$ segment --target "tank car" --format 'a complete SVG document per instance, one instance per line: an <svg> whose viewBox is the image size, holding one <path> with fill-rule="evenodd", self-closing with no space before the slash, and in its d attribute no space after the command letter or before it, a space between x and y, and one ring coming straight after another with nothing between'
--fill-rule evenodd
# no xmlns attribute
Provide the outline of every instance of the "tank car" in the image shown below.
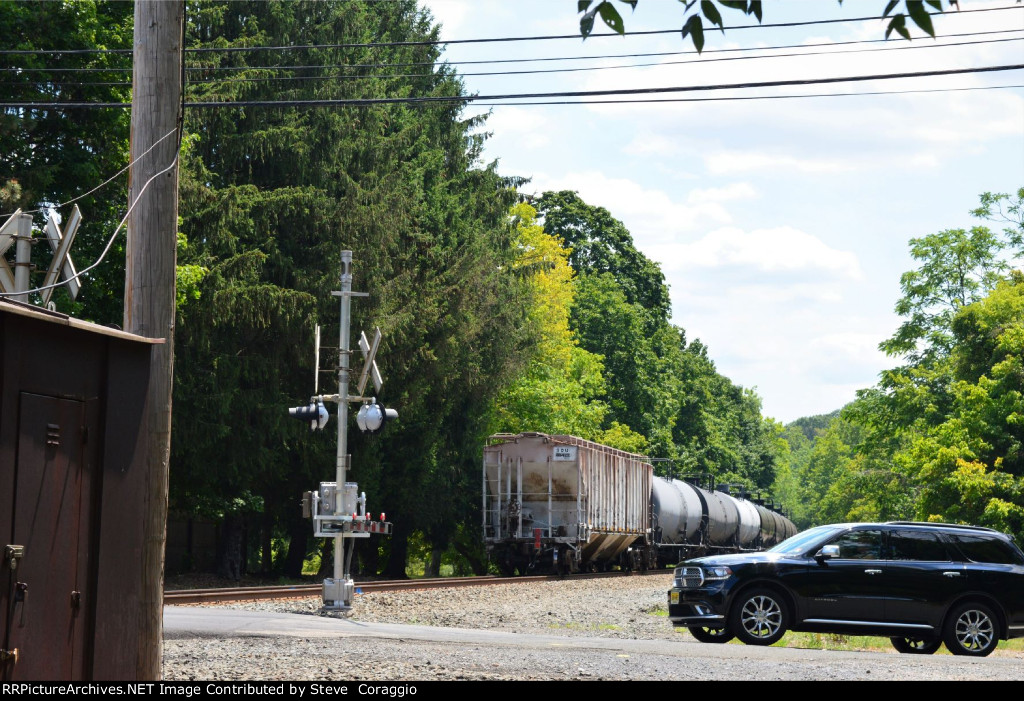
<svg viewBox="0 0 1024 701"><path fill-rule="evenodd" d="M652 481L652 541L656 550L658 566L662 566L710 553L753 551L769 548L796 533L796 528L788 519L757 501L748 500L745 490L729 484L721 490L715 490L713 480L706 476L691 476L683 480L654 477ZM736 496L730 491L739 491Z"/></svg>
<svg viewBox="0 0 1024 701"><path fill-rule="evenodd" d="M796 527L769 503L748 499L745 490L730 484L716 491L712 478L694 475L683 480L656 477L647 458L572 436L523 433L491 435L483 455L483 533L488 553L503 574L543 572L571 573L581 570L604 570L616 565L626 569L644 569L664 566L709 553L750 551L767 548L796 533Z"/></svg>

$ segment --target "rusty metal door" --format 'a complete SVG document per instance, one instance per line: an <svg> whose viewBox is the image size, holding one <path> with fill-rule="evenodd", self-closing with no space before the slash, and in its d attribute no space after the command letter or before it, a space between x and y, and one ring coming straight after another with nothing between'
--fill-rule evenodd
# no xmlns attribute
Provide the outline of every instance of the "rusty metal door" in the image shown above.
<svg viewBox="0 0 1024 701"><path fill-rule="evenodd" d="M87 436L85 402L24 392L20 394L17 450L14 474L14 502L9 543L24 548L15 568L9 560L2 571L0 602L0 631L8 658L0 675L6 680L76 680L85 677L86 655L85 645L86 625L83 602L88 569L89 480L84 467Z"/></svg>

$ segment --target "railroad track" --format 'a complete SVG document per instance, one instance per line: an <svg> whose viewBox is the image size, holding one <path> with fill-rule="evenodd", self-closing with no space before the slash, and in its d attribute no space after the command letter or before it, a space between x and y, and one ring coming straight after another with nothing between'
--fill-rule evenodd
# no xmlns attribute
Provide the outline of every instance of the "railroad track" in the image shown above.
<svg viewBox="0 0 1024 701"><path fill-rule="evenodd" d="M322 584L301 585L173 590L164 592L164 604L177 605L277 599L304 598L318 596L322 593ZM453 587L483 586L507 583L524 583L562 580L565 576L553 575L511 577L485 576L429 578L421 579L356 582L357 591L363 593ZM650 574L666 574L672 571L667 569L638 573L609 572L603 573L583 573L571 576L575 578L598 578Z"/></svg>

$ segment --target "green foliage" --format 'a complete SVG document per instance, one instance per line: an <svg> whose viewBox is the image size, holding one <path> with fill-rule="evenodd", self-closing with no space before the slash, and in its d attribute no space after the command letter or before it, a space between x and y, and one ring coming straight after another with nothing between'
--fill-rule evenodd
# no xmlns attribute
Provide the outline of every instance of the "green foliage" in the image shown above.
<svg viewBox="0 0 1024 701"><path fill-rule="evenodd" d="M951 342L950 326L953 315L961 308L983 297L1007 269L998 256L1005 244L985 226L974 226L969 232L963 229L947 230L910 241L911 256L921 263L918 269L904 273L901 279L902 296L895 306L895 312L906 319L892 338L880 344L880 349L891 355L905 355L913 365L923 365L949 354Z"/></svg>
<svg viewBox="0 0 1024 701"><path fill-rule="evenodd" d="M669 324L669 293L659 266L637 249L626 227L605 209L586 204L575 192L545 192L536 202L547 232L561 238L571 249L569 262L577 273L569 323L583 349L602 358L608 409L603 440L629 450L646 443L645 451L653 456L671 459L681 472L701 472L765 489L772 485L782 445L778 439L776 425L762 417L760 399L719 374L699 340L687 344L684 330Z"/></svg>
<svg viewBox="0 0 1024 701"><path fill-rule="evenodd" d="M911 241L912 254L922 264L902 277L903 296L896 309L906 319L895 336L881 347L908 360L907 365L883 372L878 386L859 392L857 400L807 445L808 436L787 432L793 461L781 475L780 490L802 497L796 522L801 526L831 520L863 520L901 518L980 524L1024 537L1024 274L1008 270L1011 259L1000 254L1020 245L1022 189L1015 200L1008 195L985 193L973 215L1010 224L999 236L982 227L946 231ZM845 425L855 429L842 436L833 433Z"/></svg>
<svg viewBox="0 0 1024 701"><path fill-rule="evenodd" d="M609 407L599 399L606 391L601 357L579 347L569 327L569 311L574 296L573 271L568 262L569 253L559 239L546 233L536 222L536 212L529 204L518 204L511 211L517 235L515 243L519 255L512 269L525 277L528 293L522 300L536 339L526 369L497 399L494 408L494 432L539 431L554 434L570 434L597 441Z"/></svg>
<svg viewBox="0 0 1024 701"><path fill-rule="evenodd" d="M334 430L314 434L287 416L286 408L306 401L311 391L313 323L324 324L323 339L338 338L336 289L342 248L354 251L354 288L372 294L353 303L353 329L379 325L385 338L377 357L386 381L381 399L401 412L382 438L349 433L354 475L376 511L386 511L397 526L388 548L389 572L402 576L409 536L417 530L442 547L462 520L476 521L479 450L492 398L520 368L529 328L517 300L524 291L524 280L510 272L515 255L506 215L515 184L479 162L481 139L472 132L478 121L462 119L458 102L425 106L379 105L328 110L246 108L188 112L186 127L195 144L186 152L181 181L183 264L205 272L179 310L171 497L177 510L204 511L248 491L261 497L278 530L295 521L297 495L334 475ZM461 81L444 65L422 76L321 81L312 78L344 75L353 64L433 62L439 57L435 29L412 0L391 2L197 3L189 6L189 45L226 47L303 43L321 47L271 55L264 52L205 53L189 59L193 64L235 69L228 79L190 84L191 98L200 100L343 98L375 97L381 94L461 95ZM304 81L273 82L255 68L275 64L324 66ZM396 42L387 48L332 46L345 42ZM287 559L300 567L309 540L292 541L299 555Z"/></svg>
<svg viewBox="0 0 1024 701"><path fill-rule="evenodd" d="M610 274L616 281L628 303L638 305L650 314L652 320L664 320L668 318L670 303L669 292L659 265L649 259L635 247L631 235L622 222L614 218L606 209L586 204L574 191L545 192L537 201L537 211L543 216L545 231L560 238L570 250L569 264L579 274Z"/></svg>
<svg viewBox="0 0 1024 701"><path fill-rule="evenodd" d="M35 211L35 226L42 226L49 209L76 197L84 219L75 240L72 255L79 269L96 260L120 220L127 202L125 173L102 189L82 197L128 164L129 109L86 109L73 112L41 108L9 109L0 112L0 217L18 208ZM4 55L5 67L18 70L4 73L4 100L15 102L131 102L130 73L118 69L131 67L130 55L111 53L46 53L58 49L132 49L133 4L84 0L77 2L49 2L11 1L0 3L0 35L5 36L5 50L25 50L30 53ZM124 236L117 240L104 264L84 277L78 300L73 303L62 289L53 296L59 311L105 324L123 322ZM40 283L48 264L46 247L36 247L34 263L40 272L34 283ZM63 69L90 69L89 81L79 81ZM71 205L57 210L65 219L70 215Z"/></svg>
<svg viewBox="0 0 1024 701"><path fill-rule="evenodd" d="M753 16L761 23L763 15L762 0L701 0L698 5L697 0L680 0L684 7L683 11L685 20L682 26L681 35L684 40L688 35L699 53L704 47L704 19L725 33L724 21L719 7ZM905 39L910 40L911 35L907 25L908 18L929 36L935 37L935 32L928 7L937 12L943 12L943 0L903 0L903 11L896 11L900 4L900 0L889 0L883 9L882 18L890 18L884 36L889 37L894 31ZM577 0L577 11L584 14L580 20L580 34L585 40L593 31L595 19L598 15L608 27L620 35L625 33L624 20L611 0L599 0L596 5L592 0ZM639 0L619 0L630 5L635 10ZM946 7L959 7L957 0L947 0Z"/></svg>

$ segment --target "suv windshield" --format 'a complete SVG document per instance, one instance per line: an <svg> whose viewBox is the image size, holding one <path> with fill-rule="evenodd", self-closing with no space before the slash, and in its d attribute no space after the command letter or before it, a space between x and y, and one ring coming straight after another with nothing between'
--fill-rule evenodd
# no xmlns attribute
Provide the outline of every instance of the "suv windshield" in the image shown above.
<svg viewBox="0 0 1024 701"><path fill-rule="evenodd" d="M819 526L802 532L789 538L768 550L768 552L792 555L801 553L810 548L813 544L826 539L832 535L843 529L835 526Z"/></svg>

